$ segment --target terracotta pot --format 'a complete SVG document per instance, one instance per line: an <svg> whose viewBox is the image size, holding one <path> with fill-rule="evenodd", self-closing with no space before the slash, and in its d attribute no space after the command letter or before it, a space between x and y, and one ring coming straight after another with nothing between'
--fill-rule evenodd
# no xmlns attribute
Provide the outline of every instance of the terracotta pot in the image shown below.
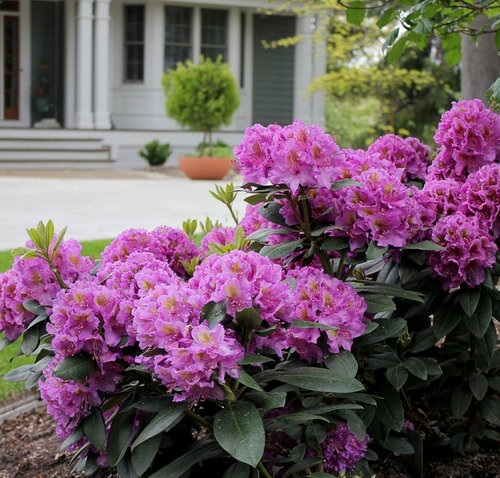
<svg viewBox="0 0 500 478"><path fill-rule="evenodd" d="M180 169L191 179L198 179L215 180L224 178L229 172L232 169L233 165L232 159L227 157L181 157L179 160Z"/></svg>

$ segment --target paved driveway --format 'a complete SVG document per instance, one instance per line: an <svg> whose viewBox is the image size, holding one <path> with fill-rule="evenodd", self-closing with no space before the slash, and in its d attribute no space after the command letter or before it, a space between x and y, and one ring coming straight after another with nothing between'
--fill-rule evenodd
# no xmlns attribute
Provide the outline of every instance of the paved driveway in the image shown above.
<svg viewBox="0 0 500 478"><path fill-rule="evenodd" d="M223 185L231 181L192 181L173 170L168 172L130 171L42 171L36 172L0 171L0 251L23 245L27 239L26 227L35 227L40 220L46 221L52 219L57 231L68 225L67 236L80 240L109 238L129 228L144 228L150 230L160 225L180 227L186 218L205 220L207 216L226 225L232 225L227 209L209 194L216 183ZM238 196L236 209L242 214L245 207L243 196ZM234 175L231 179L235 185L240 185L240 178Z"/></svg>

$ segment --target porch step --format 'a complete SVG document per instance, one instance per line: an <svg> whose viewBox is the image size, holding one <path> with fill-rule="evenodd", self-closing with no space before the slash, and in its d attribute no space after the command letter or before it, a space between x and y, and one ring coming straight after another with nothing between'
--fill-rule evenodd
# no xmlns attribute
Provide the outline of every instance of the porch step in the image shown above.
<svg viewBox="0 0 500 478"><path fill-rule="evenodd" d="M111 168L112 164L110 147L103 144L100 138L87 138L53 137L49 138L39 137L5 137L0 139L0 168L9 169L24 169L35 168L60 169Z"/></svg>

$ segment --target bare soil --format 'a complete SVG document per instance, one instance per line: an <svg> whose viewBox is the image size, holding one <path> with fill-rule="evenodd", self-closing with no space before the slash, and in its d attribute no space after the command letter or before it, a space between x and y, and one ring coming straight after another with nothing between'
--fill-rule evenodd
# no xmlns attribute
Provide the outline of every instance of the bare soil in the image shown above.
<svg viewBox="0 0 500 478"><path fill-rule="evenodd" d="M55 434L55 423L42 406L5 422L0 425L0 478L82 478L83 475L72 472L71 455L60 450L60 441ZM477 455L469 457L459 457L440 454L430 457L429 461L425 466L425 478L500 478L500 451L499 447L487 450L482 450ZM413 478L405 469L401 457L388 457L381 460L376 470L376 478ZM102 472L98 478L115 478L118 476L111 472ZM220 478L208 476L206 478Z"/></svg>

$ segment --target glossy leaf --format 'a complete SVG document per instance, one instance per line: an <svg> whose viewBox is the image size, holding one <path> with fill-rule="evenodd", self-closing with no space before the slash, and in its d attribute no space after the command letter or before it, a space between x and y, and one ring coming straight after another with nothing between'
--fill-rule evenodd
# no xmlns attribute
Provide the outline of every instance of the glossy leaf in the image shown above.
<svg viewBox="0 0 500 478"><path fill-rule="evenodd" d="M109 467L113 467L116 466L124 456L134 436L134 425L136 411L133 409L126 412L120 412L113 419L108 438L108 445L106 450Z"/></svg>
<svg viewBox="0 0 500 478"><path fill-rule="evenodd" d="M96 368L96 364L92 357L85 355L79 355L75 356L71 356L64 359L58 364L54 370L52 375L63 380L79 380L87 377L93 373Z"/></svg>
<svg viewBox="0 0 500 478"><path fill-rule="evenodd" d="M267 410L284 407L286 402L286 392L270 392L252 391L245 394L245 400L252 402L255 406L262 409Z"/></svg>
<svg viewBox="0 0 500 478"><path fill-rule="evenodd" d="M478 287L473 289L465 289L459 292L458 301L464 312L467 317L472 317L477 308L479 301L481 297L481 292Z"/></svg>
<svg viewBox="0 0 500 478"><path fill-rule="evenodd" d="M131 456L131 462L135 471L140 477L145 473L152 464L156 456L162 440L162 436L158 434L136 446L132 451Z"/></svg>
<svg viewBox="0 0 500 478"><path fill-rule="evenodd" d="M487 330L492 318L492 300L490 296L483 295L480 300L474 313L469 317L465 316L464 319L466 325L469 330L474 336L479 338L484 336Z"/></svg>
<svg viewBox="0 0 500 478"><path fill-rule="evenodd" d="M469 378L469 387L474 396L476 400L481 401L487 393L488 387L488 380L485 375L481 374L471 375Z"/></svg>
<svg viewBox="0 0 500 478"><path fill-rule="evenodd" d="M377 404L376 415L381 422L387 427L397 432L402 430L404 419L404 413L401 401L396 393L388 387L383 387L379 393L380 397L376 397Z"/></svg>
<svg viewBox="0 0 500 478"><path fill-rule="evenodd" d="M403 362L403 366L411 373L422 380L427 380L427 369L425 363L417 357L410 357Z"/></svg>
<svg viewBox="0 0 500 478"><path fill-rule="evenodd" d="M387 369L385 373L388 381L396 390L400 390L404 385L408 379L409 373L407 369L402 366L392 367Z"/></svg>
<svg viewBox="0 0 500 478"><path fill-rule="evenodd" d="M278 259L282 257L286 256L298 249L303 242L303 239L293 240L295 241L286 242L274 245L266 246L263 247L260 252L261 255L267 257L272 260Z"/></svg>
<svg viewBox="0 0 500 478"><path fill-rule="evenodd" d="M240 462L235 462L227 469L222 478L249 478L250 468L247 464Z"/></svg>
<svg viewBox="0 0 500 478"><path fill-rule="evenodd" d="M384 443L384 447L392 452L397 453L402 455L411 454L415 451L412 445L403 437L399 437L389 436Z"/></svg>
<svg viewBox="0 0 500 478"><path fill-rule="evenodd" d="M257 391L263 391L262 387L254 380L252 376L247 373L243 370L240 370L240 375L238 378L238 382L247 387Z"/></svg>
<svg viewBox="0 0 500 478"><path fill-rule="evenodd" d="M183 415L186 407L182 404L176 404L172 403L155 416L148 424L136 439L132 445L132 449L149 439L158 434L171 429Z"/></svg>
<svg viewBox="0 0 500 478"><path fill-rule="evenodd" d="M358 363L355 357L351 352L343 350L336 354L329 355L325 361L325 364L329 370L338 375L342 377L349 378L355 378L358 370Z"/></svg>
<svg viewBox="0 0 500 478"><path fill-rule="evenodd" d="M211 329L217 324L223 321L226 315L226 301L217 302L211 301L203 306L201 313L201 319L206 321Z"/></svg>
<svg viewBox="0 0 500 478"><path fill-rule="evenodd" d="M105 446L106 442L106 429L102 413L100 409L94 408L91 413L83 422L83 430L92 445L100 451L104 451Z"/></svg>
<svg viewBox="0 0 500 478"><path fill-rule="evenodd" d="M255 468L263 456L265 441L265 434L261 416L253 404L243 401L230 404L224 409L216 414L214 418L213 429L214 436L222 448L234 458Z"/></svg>
<svg viewBox="0 0 500 478"><path fill-rule="evenodd" d="M437 309L434 315L433 326L433 330L435 335L437 339L444 337L454 329L459 323L462 319L462 311L460 307L456 304L451 305L443 304L443 306Z"/></svg>
<svg viewBox="0 0 500 478"><path fill-rule="evenodd" d="M470 390L460 385L452 394L451 399L451 407L454 418L461 418L465 413L469 407L472 401L473 395Z"/></svg>
<svg viewBox="0 0 500 478"><path fill-rule="evenodd" d="M364 335L356 339L356 343L361 344L371 344L379 342L385 339L390 337L394 337L398 336L400 332L407 324L406 320L399 318L393 318L389 319L378 320L378 327L372 332L370 334Z"/></svg>

